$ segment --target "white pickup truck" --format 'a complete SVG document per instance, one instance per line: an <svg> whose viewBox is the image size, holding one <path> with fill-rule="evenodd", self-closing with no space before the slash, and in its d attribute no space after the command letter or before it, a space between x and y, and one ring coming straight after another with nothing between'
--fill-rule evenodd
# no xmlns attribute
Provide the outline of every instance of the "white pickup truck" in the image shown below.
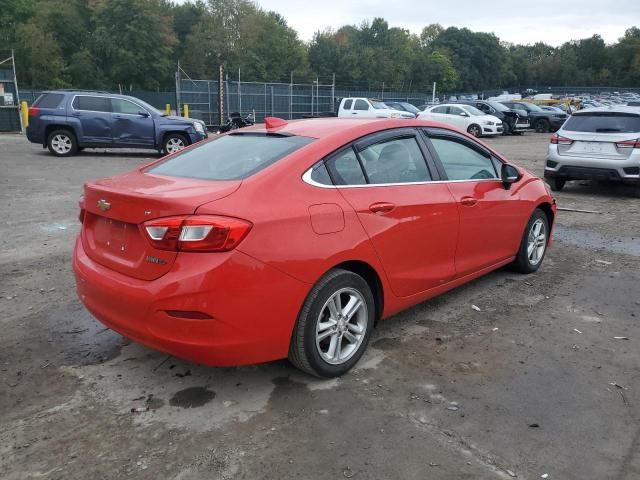
<svg viewBox="0 0 640 480"><path fill-rule="evenodd" d="M415 118L415 115L409 112L396 110L391 108L382 102L377 100L360 97L348 97L342 99L338 111L338 117L347 118Z"/></svg>

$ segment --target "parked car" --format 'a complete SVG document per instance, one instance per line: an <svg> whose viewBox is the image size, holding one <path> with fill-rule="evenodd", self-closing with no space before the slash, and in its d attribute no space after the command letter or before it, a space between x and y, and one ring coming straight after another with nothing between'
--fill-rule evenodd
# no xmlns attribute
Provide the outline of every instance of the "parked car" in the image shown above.
<svg viewBox="0 0 640 480"><path fill-rule="evenodd" d="M388 101L383 102L390 108L400 111L404 111L412 113L416 116L422 111L412 104L408 102Z"/></svg>
<svg viewBox="0 0 640 480"><path fill-rule="evenodd" d="M207 132L203 121L181 117L169 116L141 100L130 96L91 91L71 90L44 91L28 110L29 121L26 133L28 140L46 147L54 156L70 156L86 148L136 148L155 149L168 154L176 152L191 144L207 138Z"/></svg>
<svg viewBox="0 0 640 480"><path fill-rule="evenodd" d="M74 248L73 263L79 297L91 313L110 328L131 339L176 356L207 365L239 365L288 358L301 370L322 377L336 377L353 367L365 351L376 322L507 264L524 273L534 273L543 262L556 212L555 202L543 181L512 164L500 154L461 132L418 119L400 120L360 119L347 122L334 118L291 121L267 118L265 124L233 131L130 172L86 183L80 206L81 229Z"/></svg>
<svg viewBox="0 0 640 480"><path fill-rule="evenodd" d="M552 136L549 146L545 169L545 179L554 191L560 191L568 180L588 179L600 181L610 181L633 185L635 197L640 197L640 110L634 107L618 106L582 110L573 114L556 134Z"/></svg>
<svg viewBox="0 0 640 480"><path fill-rule="evenodd" d="M538 105L538 107L545 111L547 111L557 113L566 113L563 109L558 106L546 105Z"/></svg>
<svg viewBox="0 0 640 480"><path fill-rule="evenodd" d="M471 105L475 107L486 114L495 116L502 121L503 131L504 135L512 133L521 133L530 127L527 113L522 111L517 111L509 108L499 102L482 100L477 100L473 101L461 101L455 103L461 103Z"/></svg>
<svg viewBox="0 0 640 480"><path fill-rule="evenodd" d="M549 112L542 110L539 106L525 102L502 101L501 103L510 108L518 110L518 109L526 111L529 117L529 122L532 128L537 132L544 132L555 131L561 127L566 120L568 116L566 113L561 113Z"/></svg>
<svg viewBox="0 0 640 480"><path fill-rule="evenodd" d="M415 118L415 115L409 112L397 110L389 107L383 102L374 99L349 97L342 99L339 106L338 113L338 117L349 118Z"/></svg>
<svg viewBox="0 0 640 480"><path fill-rule="evenodd" d="M444 104L428 108L419 114L418 118L425 120L429 120L436 121L451 125L461 129L476 137L498 135L503 133L502 120L492 115L488 115L472 106L463 104Z"/></svg>

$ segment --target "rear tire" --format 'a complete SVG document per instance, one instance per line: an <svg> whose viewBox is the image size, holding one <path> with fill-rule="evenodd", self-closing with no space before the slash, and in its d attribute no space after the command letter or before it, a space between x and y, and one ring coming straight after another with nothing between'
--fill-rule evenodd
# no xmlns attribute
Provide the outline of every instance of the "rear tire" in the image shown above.
<svg viewBox="0 0 640 480"><path fill-rule="evenodd" d="M552 191L556 192L561 191L564 187L566 183L566 179L558 177L546 177L545 180L549 185Z"/></svg>
<svg viewBox="0 0 640 480"><path fill-rule="evenodd" d="M550 129L549 121L545 119L541 119L536 122L535 127L536 132L541 133L548 133Z"/></svg>
<svg viewBox="0 0 640 480"><path fill-rule="evenodd" d="M632 195L636 198L640 198L640 180L633 188Z"/></svg>
<svg viewBox="0 0 640 480"><path fill-rule="evenodd" d="M528 222L524 232L516 259L512 264L513 269L521 273L528 274L536 272L539 268L543 261L546 253L549 237L549 223L546 215L541 209L536 209Z"/></svg>
<svg viewBox="0 0 640 480"><path fill-rule="evenodd" d="M375 308L374 297L368 284L362 277L350 271L339 269L335 269L330 271L316 283L304 302L292 335L289 351L289 359L294 366L307 373L318 377L331 378L344 374L356 364L366 350L375 320Z"/></svg>
<svg viewBox="0 0 640 480"><path fill-rule="evenodd" d="M170 154L175 153L187 147L188 145L188 141L184 135L172 133L167 135L164 139L163 144L163 153L167 155Z"/></svg>
<svg viewBox="0 0 640 480"><path fill-rule="evenodd" d="M476 124L473 124L468 127L467 132L473 136L477 138L481 136L482 132L482 130L480 126Z"/></svg>
<svg viewBox="0 0 640 480"><path fill-rule="evenodd" d="M47 138L47 146L51 154L60 157L66 157L75 155L78 147L76 137L70 130L62 129L51 131Z"/></svg>

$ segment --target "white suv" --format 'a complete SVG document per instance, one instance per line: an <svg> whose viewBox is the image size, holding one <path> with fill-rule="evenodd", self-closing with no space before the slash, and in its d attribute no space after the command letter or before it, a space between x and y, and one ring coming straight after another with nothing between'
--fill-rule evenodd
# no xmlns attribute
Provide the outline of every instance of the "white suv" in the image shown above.
<svg viewBox="0 0 640 480"><path fill-rule="evenodd" d="M552 137L549 146L545 169L545 179L554 191L560 191L568 180L591 179L591 180L620 182L633 185L635 196L640 197L640 108L624 106L585 109L574 113Z"/></svg>
<svg viewBox="0 0 640 480"><path fill-rule="evenodd" d="M364 98L350 97L348 98L343 98L338 109L338 117L349 118L415 118L415 115L409 112L396 110L388 106L383 102L372 99Z"/></svg>

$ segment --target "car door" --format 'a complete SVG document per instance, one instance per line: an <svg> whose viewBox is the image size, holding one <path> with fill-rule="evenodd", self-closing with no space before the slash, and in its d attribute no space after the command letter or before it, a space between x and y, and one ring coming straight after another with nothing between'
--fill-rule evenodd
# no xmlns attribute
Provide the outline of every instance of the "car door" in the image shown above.
<svg viewBox="0 0 640 480"><path fill-rule="evenodd" d="M115 145L128 146L146 146L153 148L155 144L155 129L153 117L142 107L133 102L126 99L116 98L110 98L113 118L112 123L112 138Z"/></svg>
<svg viewBox="0 0 640 480"><path fill-rule="evenodd" d="M108 97L87 95L76 95L73 100L71 106L71 116L75 117L79 120L82 132L79 139L81 144L112 144L112 120L111 105Z"/></svg>
<svg viewBox="0 0 640 480"><path fill-rule="evenodd" d="M374 113L373 108L368 102L363 99L355 99L353 107L351 112L352 116L356 117L367 118L371 118L375 116Z"/></svg>
<svg viewBox="0 0 640 480"><path fill-rule="evenodd" d="M457 133L441 129L427 129L430 147L441 174L446 179L446 183L458 206L460 225L455 258L456 276L461 277L478 271L495 264L516 254L526 219L521 218L523 210L517 188L506 189L502 182L499 172L502 162L493 156L481 145Z"/></svg>
<svg viewBox="0 0 640 480"><path fill-rule="evenodd" d="M455 106L450 106L447 113L448 121L447 123L449 123L463 130L466 130L469 123L469 116L462 108Z"/></svg>
<svg viewBox="0 0 640 480"><path fill-rule="evenodd" d="M420 114L421 118L425 118L430 120L443 122L444 123L449 123L446 115L449 107L443 106L438 106Z"/></svg>
<svg viewBox="0 0 640 480"><path fill-rule="evenodd" d="M424 154L426 148L416 129L396 129L367 137L340 151L327 160L326 164L334 183L347 201L355 210L380 259L395 295L405 297L439 286L452 279L455 273L454 259L458 227L458 211L455 200L445 184L437 182L437 173L434 165Z"/></svg>

